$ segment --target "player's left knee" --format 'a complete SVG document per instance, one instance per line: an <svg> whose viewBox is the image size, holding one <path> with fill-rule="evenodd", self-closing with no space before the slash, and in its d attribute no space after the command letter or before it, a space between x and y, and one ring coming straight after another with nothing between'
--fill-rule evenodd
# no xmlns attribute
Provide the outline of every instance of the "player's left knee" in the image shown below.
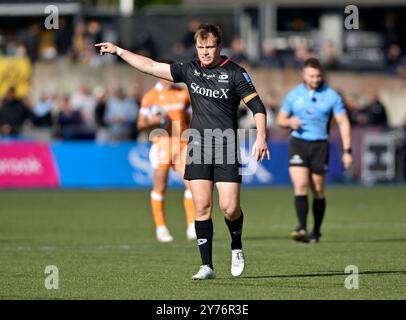
<svg viewBox="0 0 406 320"><path fill-rule="evenodd" d="M233 218L237 218L237 217L240 213L240 209L238 204L234 203L229 203L221 205L220 206L220 207L226 217L231 218L230 220L233 220Z"/></svg>
<svg viewBox="0 0 406 320"><path fill-rule="evenodd" d="M318 199L320 199L324 198L324 188L315 188L314 191L314 197Z"/></svg>

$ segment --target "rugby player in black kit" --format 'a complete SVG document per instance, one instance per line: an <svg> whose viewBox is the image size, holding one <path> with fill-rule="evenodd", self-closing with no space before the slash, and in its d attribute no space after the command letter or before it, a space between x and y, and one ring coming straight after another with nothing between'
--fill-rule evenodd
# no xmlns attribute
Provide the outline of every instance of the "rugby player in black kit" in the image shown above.
<svg viewBox="0 0 406 320"><path fill-rule="evenodd" d="M140 71L154 76L175 82L185 82L188 88L192 104L192 116L186 162L185 179L189 181L196 212L195 227L202 263L198 272L192 277L195 281L215 278L215 270L212 259L213 224L211 219L212 211L213 189L215 183L219 194L219 203L231 236L231 274L237 278L244 272L245 260L241 241L244 216L240 207L240 187L241 179L240 164L238 160L237 127L237 112L241 99L252 110L256 124L257 134L253 149L257 161L270 156L266 141L266 110L248 74L244 69L220 54L222 47L222 33L220 27L213 25L201 25L195 34L195 44L199 60L186 63L164 64L133 53L109 43L96 44L102 54L109 53L118 55L128 63Z"/></svg>

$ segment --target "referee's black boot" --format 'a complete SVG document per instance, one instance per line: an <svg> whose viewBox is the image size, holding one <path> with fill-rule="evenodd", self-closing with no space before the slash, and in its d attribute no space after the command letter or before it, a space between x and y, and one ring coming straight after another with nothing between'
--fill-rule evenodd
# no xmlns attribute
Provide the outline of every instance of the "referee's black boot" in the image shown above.
<svg viewBox="0 0 406 320"><path fill-rule="evenodd" d="M308 243L310 240L310 238L306 230L302 229L298 229L294 231L291 234L292 237L295 241Z"/></svg>
<svg viewBox="0 0 406 320"><path fill-rule="evenodd" d="M319 243L319 239L322 235L323 234L319 233L312 232L310 235L309 239L310 243Z"/></svg>

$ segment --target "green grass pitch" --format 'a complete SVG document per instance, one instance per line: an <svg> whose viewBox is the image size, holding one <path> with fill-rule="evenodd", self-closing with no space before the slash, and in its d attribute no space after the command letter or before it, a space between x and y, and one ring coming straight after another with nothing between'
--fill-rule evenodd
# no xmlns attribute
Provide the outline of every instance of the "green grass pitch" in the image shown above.
<svg viewBox="0 0 406 320"><path fill-rule="evenodd" d="M216 197L214 215L215 232L213 255L218 278L208 281L192 281L191 277L198 269L200 260L196 243L186 241L182 190L168 190L166 203L168 224L175 239L174 243L164 244L156 242L149 202L149 191L126 190L102 191L70 190L0 191L0 299L233 299L249 300L257 299L406 299L406 187L379 187L373 188L351 187L327 187L327 209L321 242L317 244L294 243L288 235L296 223L293 207L292 190L288 188L243 189L241 202L245 213L244 246L247 262L246 271L241 278L232 278L230 271L230 240L224 221L219 211ZM43 284L47 276L44 272L46 265L57 265L59 272L59 290L47 290ZM344 271L347 265L356 265L359 270L359 288L350 290L344 287L347 275Z"/></svg>

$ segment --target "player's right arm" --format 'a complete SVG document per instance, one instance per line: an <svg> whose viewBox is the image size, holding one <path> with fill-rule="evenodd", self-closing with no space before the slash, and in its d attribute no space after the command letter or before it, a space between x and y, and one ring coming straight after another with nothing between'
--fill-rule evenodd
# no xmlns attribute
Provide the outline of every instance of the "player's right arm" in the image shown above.
<svg viewBox="0 0 406 320"><path fill-rule="evenodd" d="M173 81L170 69L170 64L157 62L147 57L133 53L130 51L122 49L111 43L107 42L99 43L94 45L100 49L100 54L111 53L109 54L118 55L129 64L141 72L160 78L171 81Z"/></svg>
<svg viewBox="0 0 406 320"><path fill-rule="evenodd" d="M294 116L291 116L287 113L283 111L281 111L278 113L277 120L279 127L286 129L291 129L296 130L300 128L301 126L301 124L300 119Z"/></svg>
<svg viewBox="0 0 406 320"><path fill-rule="evenodd" d="M164 118L164 115L161 114L149 115L147 109L141 107L140 111L139 116L137 120L137 129L140 131L144 130L148 128L152 129L160 126L161 125Z"/></svg>
<svg viewBox="0 0 406 320"><path fill-rule="evenodd" d="M145 116L147 115L140 114L138 119L137 122L137 128L139 131L144 130L148 128L154 128L159 126L162 122L163 116L161 115L155 115L151 117Z"/></svg>
<svg viewBox="0 0 406 320"><path fill-rule="evenodd" d="M145 94L141 100L141 105L139 115L137 121L137 129L140 131L150 128L158 127L161 123L163 118L163 114L158 114L150 116L149 111L149 109L154 103L155 96L153 91L150 91Z"/></svg>
<svg viewBox="0 0 406 320"><path fill-rule="evenodd" d="M144 130L148 128L151 128L159 126L160 123L161 125L162 119L162 115L155 115L151 117L148 117L147 115L140 113L140 114L137 121L137 128L139 131Z"/></svg>
<svg viewBox="0 0 406 320"><path fill-rule="evenodd" d="M301 126L301 124L300 119L292 115L293 108L290 99L291 101L289 94L285 99L281 109L278 114L277 118L277 122L278 126L285 129L289 129L298 130Z"/></svg>

